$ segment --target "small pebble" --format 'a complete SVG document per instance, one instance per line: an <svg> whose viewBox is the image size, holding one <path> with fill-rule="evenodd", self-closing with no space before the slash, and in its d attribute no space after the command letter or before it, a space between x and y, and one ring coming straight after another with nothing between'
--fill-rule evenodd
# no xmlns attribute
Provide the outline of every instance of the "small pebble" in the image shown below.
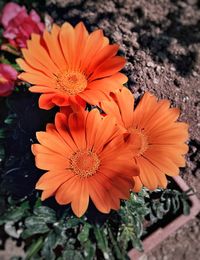
<svg viewBox="0 0 200 260"><path fill-rule="evenodd" d="M154 68L155 66L155 64L154 63L150 61L151 62L147 62L147 67L151 67Z"/></svg>
<svg viewBox="0 0 200 260"><path fill-rule="evenodd" d="M195 78L196 77L198 76L198 73L195 71L193 71L192 74Z"/></svg>
<svg viewBox="0 0 200 260"><path fill-rule="evenodd" d="M153 82L154 84L158 84L159 83L159 79L155 78L154 77Z"/></svg>

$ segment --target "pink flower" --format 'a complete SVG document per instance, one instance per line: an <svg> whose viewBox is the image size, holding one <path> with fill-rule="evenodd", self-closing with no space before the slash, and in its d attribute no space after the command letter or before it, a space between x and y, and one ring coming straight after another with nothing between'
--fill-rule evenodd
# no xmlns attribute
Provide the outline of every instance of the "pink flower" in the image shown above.
<svg viewBox="0 0 200 260"><path fill-rule="evenodd" d="M31 10L30 14L28 14L26 9L23 5L22 7L15 3L9 2L11 3L6 4L4 8L3 7L2 15L0 21L0 22L6 30L2 33L4 37L9 40L9 43L16 47L18 47L22 48L26 47L26 42L30 37L32 33L42 34L40 33L42 33L44 29L44 25L41 21L39 15L33 10Z"/></svg>
<svg viewBox="0 0 200 260"><path fill-rule="evenodd" d="M14 88L15 80L17 79L17 75L18 75L17 71L9 65L5 64L0 64L0 96L7 96L12 93L12 92Z"/></svg>

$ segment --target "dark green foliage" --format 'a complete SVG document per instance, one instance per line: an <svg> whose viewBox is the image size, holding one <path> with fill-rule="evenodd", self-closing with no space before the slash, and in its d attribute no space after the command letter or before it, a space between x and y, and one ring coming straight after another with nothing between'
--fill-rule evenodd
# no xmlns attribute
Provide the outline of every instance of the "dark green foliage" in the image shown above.
<svg viewBox="0 0 200 260"><path fill-rule="evenodd" d="M149 200L148 204L147 204L150 210L149 214L150 220L152 223L156 222L161 219L163 219L164 216L169 213L172 214L177 214L180 209L182 209L184 215L188 215L190 211L190 206L188 198L195 193L194 192L191 188L187 192L182 192L178 190L172 189L167 189L163 191L159 190L156 190L159 194L158 198Z"/></svg>
<svg viewBox="0 0 200 260"><path fill-rule="evenodd" d="M127 254L127 249L134 247L142 251L141 237L144 233L143 228L143 224L146 216L150 215L153 221L158 220L170 211L175 213L183 206L184 213L188 213L188 195L191 195L191 190L187 192L183 193L176 190L157 190L161 194L159 199L152 200L151 206L147 200L151 197L151 193L144 189L137 195L132 193L129 201L124 201L119 212L112 212L108 220L101 226L88 223L86 218L79 219L70 215L67 209L61 217L56 216L56 211L46 206L42 206L39 199L36 202L34 207L32 208L27 200L16 203L10 199L10 205L6 212L0 217L0 224L4 225L4 229L6 233L15 238L21 237L25 241L26 259L57 259L61 260L68 259L84 259L89 260L97 258L98 259L128 259Z"/></svg>
<svg viewBox="0 0 200 260"><path fill-rule="evenodd" d="M118 240L120 244L123 251L126 252L128 245L129 242L131 242L132 246L140 250L142 249L142 245L140 240L143 233L143 224L145 216L149 213L149 209L146 204L145 199L148 195L148 193L144 190L143 190L137 195L133 193L132 193L129 201L125 202L125 204L121 209L119 213L122 219L122 224L119 228L119 231Z"/></svg>

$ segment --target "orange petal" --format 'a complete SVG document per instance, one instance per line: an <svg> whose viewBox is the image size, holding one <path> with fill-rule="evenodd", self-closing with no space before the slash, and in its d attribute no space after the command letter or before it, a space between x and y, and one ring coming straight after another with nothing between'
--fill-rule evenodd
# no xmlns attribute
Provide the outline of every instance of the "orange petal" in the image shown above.
<svg viewBox="0 0 200 260"><path fill-rule="evenodd" d="M157 104L157 100L155 96L147 92L146 92L142 98L141 100L136 107L133 115L134 119L134 126L140 126L138 127L143 128L145 127L147 123L145 122L149 122L149 117L153 115L157 109L156 104Z"/></svg>
<svg viewBox="0 0 200 260"><path fill-rule="evenodd" d="M115 210L118 210L120 206L120 198L121 194L120 193L108 178L100 174L98 174L97 179L96 179L99 184L103 187L104 187L104 191L106 196L106 204L108 208L111 208ZM89 180L90 182L90 179ZM90 183L89 184L90 186Z"/></svg>
<svg viewBox="0 0 200 260"><path fill-rule="evenodd" d="M128 78L125 74L118 72L115 74L110 76L109 78L114 81L119 83L121 85L125 84L128 80Z"/></svg>
<svg viewBox="0 0 200 260"><path fill-rule="evenodd" d="M55 95L55 93L50 94L48 93L46 94L42 94L39 99L39 107L43 109L48 110L54 107L55 105L52 101L52 99Z"/></svg>
<svg viewBox="0 0 200 260"><path fill-rule="evenodd" d="M21 49L23 56L25 60L28 65L34 68L35 72L35 74L38 72L42 73L47 76L51 78L53 77L53 76L52 72L48 70L48 66L47 68L44 64L39 63L41 62L39 61L31 54L29 50L25 49ZM19 63L19 67L20 65L22 63ZM18 60L17 61L18 63ZM22 68L23 70L23 67Z"/></svg>
<svg viewBox="0 0 200 260"><path fill-rule="evenodd" d="M32 152L35 156L36 155L39 153L56 155L56 153L44 146L40 144L32 144L31 147Z"/></svg>
<svg viewBox="0 0 200 260"><path fill-rule="evenodd" d="M113 175L113 172L103 168L102 166L99 171L100 175L102 175L105 180L104 179L104 184L103 186L107 185L108 186L110 190L115 189L117 192L118 190L118 197L121 199L128 199L130 196L130 190L133 186L133 181L131 178L127 179L123 178L123 176L121 177L117 175L118 174Z"/></svg>
<svg viewBox="0 0 200 260"><path fill-rule="evenodd" d="M37 85L35 86L29 87L29 91L35 93L44 93L48 94L50 93L54 93L58 92L57 90L49 87L46 87Z"/></svg>
<svg viewBox="0 0 200 260"><path fill-rule="evenodd" d="M52 29L51 34L49 32L45 31L43 35L43 37L49 52L49 54L51 58L57 66L59 68L62 70L66 70L67 69L67 65L65 60L63 56L63 54L60 45L58 35L59 37L60 28L54 24Z"/></svg>
<svg viewBox="0 0 200 260"><path fill-rule="evenodd" d="M88 83L87 89L92 90L98 90L108 93L108 94L113 91L120 89L122 87L121 84L120 84L114 80L110 77L109 77L107 78L106 78L95 80L91 82Z"/></svg>
<svg viewBox="0 0 200 260"><path fill-rule="evenodd" d="M157 175L158 182L158 186L165 189L166 188L168 183L167 180L166 175L158 170L159 171L155 171L156 177Z"/></svg>
<svg viewBox="0 0 200 260"><path fill-rule="evenodd" d="M49 190L44 190L42 193L41 197L41 201L43 201L48 198L54 195L55 194L55 190L53 189L47 189Z"/></svg>
<svg viewBox="0 0 200 260"><path fill-rule="evenodd" d="M100 124L101 124L102 117L97 109L92 109L88 114L86 124L86 132L87 148L92 149L93 149L94 144L96 139L96 134Z"/></svg>
<svg viewBox="0 0 200 260"><path fill-rule="evenodd" d="M62 50L63 53L67 64L69 69L73 69L75 62L75 33L74 29L69 23L65 22L62 26L60 32L59 37Z"/></svg>
<svg viewBox="0 0 200 260"><path fill-rule="evenodd" d="M55 122L56 128L60 135L68 146L72 151L76 151L77 149L76 145L73 140L69 134L68 123L68 118L62 113L57 113L55 117Z"/></svg>
<svg viewBox="0 0 200 260"><path fill-rule="evenodd" d="M36 189L47 190L51 189L55 191L60 185L64 183L68 180L74 177L74 174L70 171L65 170L63 169L64 170L60 170L54 171L56 170L50 171L42 175L36 185Z"/></svg>
<svg viewBox="0 0 200 260"><path fill-rule="evenodd" d="M90 78L90 80L92 80L109 76L116 73L121 70L124 66L126 62L126 60L122 57L118 56L114 56L116 57L113 57L108 60L107 60L98 67L94 72Z"/></svg>
<svg viewBox="0 0 200 260"><path fill-rule="evenodd" d="M56 93L52 99L52 101L55 105L60 106L65 106L69 105L69 96L61 93Z"/></svg>
<svg viewBox="0 0 200 260"><path fill-rule="evenodd" d="M97 67L103 63L108 59L116 55L117 52L119 48L119 45L115 44L111 45L108 45L104 47L101 51L99 51L90 64L86 72L86 75L90 75Z"/></svg>
<svg viewBox="0 0 200 260"><path fill-rule="evenodd" d="M179 169L175 164L174 162L169 159L165 157L158 157L157 153L148 152L148 150L147 150L144 155L147 160L149 161L164 173L168 175L173 176L178 175L179 171Z"/></svg>
<svg viewBox="0 0 200 260"><path fill-rule="evenodd" d="M85 71L91 62L94 58L97 53L100 49L102 45L103 41L103 35L102 30L97 30L93 32L88 36L86 44L84 51L82 55L82 61L80 69Z"/></svg>
<svg viewBox="0 0 200 260"><path fill-rule="evenodd" d="M78 196L80 189L80 179L79 177L75 175L75 176L71 178L59 187L57 191L55 197L57 202L61 205L65 205L69 203L73 200L74 197Z"/></svg>
<svg viewBox="0 0 200 260"><path fill-rule="evenodd" d="M109 142L114 135L115 134L118 132L118 127L116 126L116 122L115 118L110 116L107 116L102 119L101 124L99 124L99 128L97 131L96 135L93 150L98 153L101 152L102 149L105 143Z"/></svg>
<svg viewBox="0 0 200 260"><path fill-rule="evenodd" d="M67 148L68 148L63 140L56 135L50 133L44 132L37 132L36 134L37 138L40 143L41 144L46 147L52 151L61 155L65 158L66 157L70 155L71 151L68 150Z"/></svg>
<svg viewBox="0 0 200 260"><path fill-rule="evenodd" d="M100 101L106 100L110 100L109 96L104 93L104 92L97 90L86 90L80 93L79 94L80 97L87 102L92 105L98 105ZM108 92L107 94L109 94Z"/></svg>
<svg viewBox="0 0 200 260"><path fill-rule="evenodd" d="M116 102L113 101L115 100L109 101L105 100L107 101L102 101L100 102L100 106L105 113L114 117L115 117L119 125L120 124L122 126L124 125L119 108L119 107Z"/></svg>
<svg viewBox="0 0 200 260"><path fill-rule="evenodd" d="M34 74L37 70L36 70L24 60L22 58L18 58L17 60L16 58L16 62L20 67L20 68L27 72Z"/></svg>
<svg viewBox="0 0 200 260"><path fill-rule="evenodd" d="M69 115L68 122L71 135L77 147L77 148L81 150L86 148L86 144L85 129L85 122L84 113L80 112L81 113L73 113Z"/></svg>
<svg viewBox="0 0 200 260"><path fill-rule="evenodd" d="M89 35L87 30L82 22L81 22L77 24L75 28L75 38L76 54L76 58L74 66L75 70L76 69L80 68L82 59L82 56L86 47L86 43Z"/></svg>
<svg viewBox="0 0 200 260"><path fill-rule="evenodd" d="M133 119L133 115L134 99L133 94L125 87L124 87L120 90L122 91L117 92L115 95L117 103L120 109L122 119L124 123L124 127L127 128L131 127L132 125Z"/></svg>
<svg viewBox="0 0 200 260"><path fill-rule="evenodd" d="M140 170L140 179L144 186L151 190L155 190L158 186L158 182L157 177L154 172L154 169L149 161L143 158L139 158L141 157L137 158L137 165L139 166Z"/></svg>
<svg viewBox="0 0 200 260"><path fill-rule="evenodd" d="M71 203L71 206L74 213L77 217L81 217L84 214L88 207L89 201L89 194L88 183L87 178L83 179L80 179L79 188L79 192L76 197L75 195Z"/></svg>
<svg viewBox="0 0 200 260"><path fill-rule="evenodd" d="M139 176L135 176L137 177L133 177L134 183L133 191L138 193L139 192L140 192L143 186Z"/></svg>
<svg viewBox="0 0 200 260"><path fill-rule="evenodd" d="M32 84L37 84L42 85L48 87L53 87L54 85L54 81L50 78L41 73L37 72L36 73L38 74L33 74L24 72L22 73L17 77L22 80L23 80Z"/></svg>
<svg viewBox="0 0 200 260"><path fill-rule="evenodd" d="M49 70L52 74L52 75L56 73L56 74L59 73L59 69L52 60L49 55L46 49L41 45L40 40L40 36L37 34L32 34L32 39L27 41L28 50L34 58L38 61Z"/></svg>
<svg viewBox="0 0 200 260"><path fill-rule="evenodd" d="M44 170L63 170L67 168L69 168L69 161L65 158L62 156L58 154L54 155L48 154L37 154L35 158L35 163L37 168Z"/></svg>
<svg viewBox="0 0 200 260"><path fill-rule="evenodd" d="M99 211L103 213L109 213L111 208L111 206L108 200L107 199L108 195L107 191L104 187L104 185L102 185L98 182L96 178L91 177L89 180L89 193L92 200L94 204Z"/></svg>

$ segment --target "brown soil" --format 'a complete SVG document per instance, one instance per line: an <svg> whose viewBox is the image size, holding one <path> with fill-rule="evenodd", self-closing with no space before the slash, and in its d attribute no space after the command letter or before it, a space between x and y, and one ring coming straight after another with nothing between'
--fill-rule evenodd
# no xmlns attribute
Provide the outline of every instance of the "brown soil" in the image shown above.
<svg viewBox="0 0 200 260"><path fill-rule="evenodd" d="M200 145L200 47L200 0L194 0L181 1L171 0L116 0L108 1L98 0L94 1L90 0L86 1L76 0L52 0L47 3L47 12L53 17L56 22L60 23L66 20L74 24L82 20L85 22L89 30L93 30L97 28L102 28L111 41L121 45L120 53L126 57L128 62L124 71L129 78L128 86L137 98L146 91L150 91L160 98L167 98L171 100L173 106L177 106L181 108L182 112L181 119L189 123L191 140L189 153L187 157L187 167L181 171L183 177L191 187L195 188L200 198L200 171L198 163L200 156L198 152ZM146 259L191 260L195 260L200 259L200 218L199 216L170 237L148 255Z"/></svg>

